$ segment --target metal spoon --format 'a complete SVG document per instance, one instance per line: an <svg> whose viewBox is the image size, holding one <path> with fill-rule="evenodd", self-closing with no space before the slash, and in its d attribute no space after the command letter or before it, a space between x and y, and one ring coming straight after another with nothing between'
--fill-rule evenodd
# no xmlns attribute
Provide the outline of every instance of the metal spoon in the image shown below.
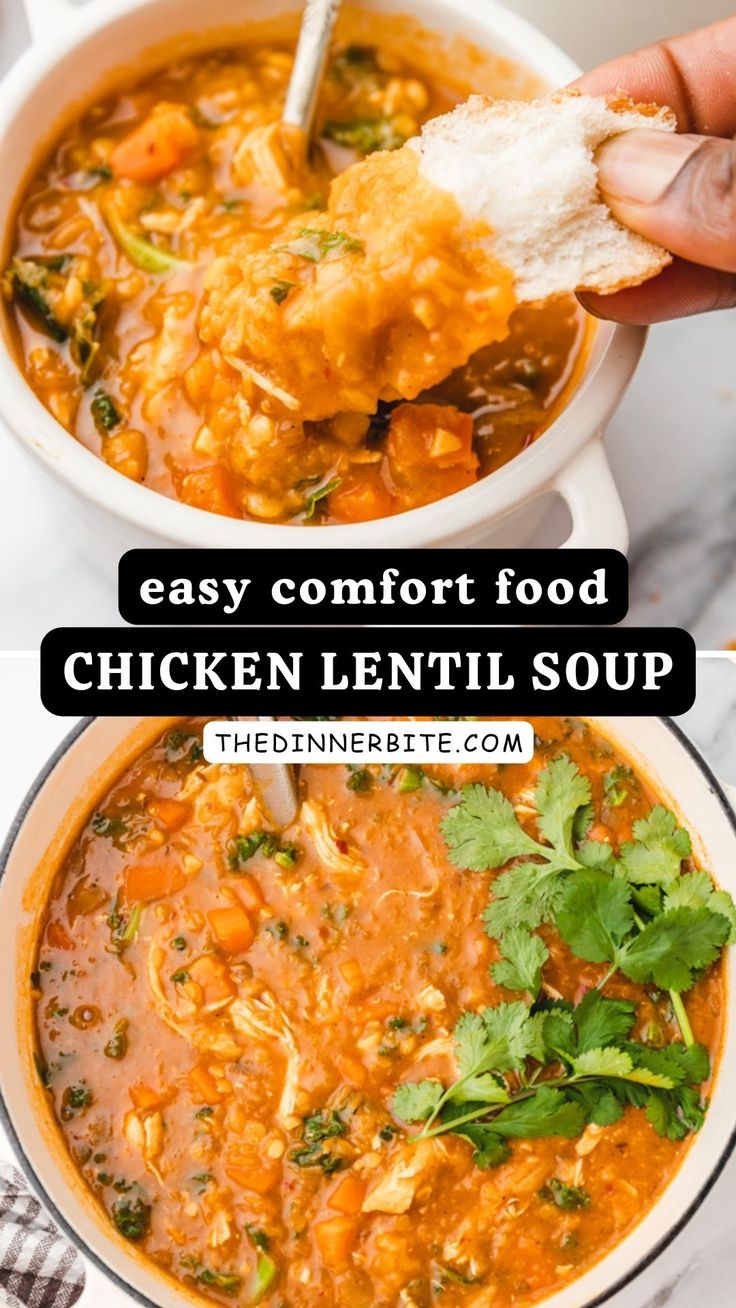
<svg viewBox="0 0 736 1308"><path fill-rule="evenodd" d="M285 830L295 821L299 806L297 783L293 766L287 763L269 764L256 764L250 763L249 767L259 804L271 826L277 831ZM274 716L259 716L259 721L270 722L276 721ZM236 717L234 721L248 721L251 719Z"/></svg>
<svg viewBox="0 0 736 1308"><path fill-rule="evenodd" d="M316 104L324 72L331 37L341 5L341 0L306 0L294 64L282 116L282 123L301 137L302 150L305 156L309 146Z"/></svg>

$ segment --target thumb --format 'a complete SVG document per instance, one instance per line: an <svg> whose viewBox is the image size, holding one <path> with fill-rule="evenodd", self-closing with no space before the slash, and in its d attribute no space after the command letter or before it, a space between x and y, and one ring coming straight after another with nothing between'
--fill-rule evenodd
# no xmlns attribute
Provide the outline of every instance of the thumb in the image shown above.
<svg viewBox="0 0 736 1308"><path fill-rule="evenodd" d="M691 135L673 135L653 130L636 130L619 135L604 144L598 152L599 184L604 198L618 221L688 261L724 271L736 273L736 141Z"/></svg>

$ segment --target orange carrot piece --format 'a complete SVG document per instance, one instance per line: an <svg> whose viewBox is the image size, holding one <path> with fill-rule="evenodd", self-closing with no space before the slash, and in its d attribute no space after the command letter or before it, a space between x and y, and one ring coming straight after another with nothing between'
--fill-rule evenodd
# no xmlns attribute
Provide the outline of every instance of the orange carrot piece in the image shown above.
<svg viewBox="0 0 736 1308"><path fill-rule="evenodd" d="M51 922L47 929L47 943L52 948L69 951L74 949L74 941L61 923L57 922Z"/></svg>
<svg viewBox="0 0 736 1308"><path fill-rule="evenodd" d="M319 1251L326 1266L332 1268L339 1267L348 1261L357 1241L359 1226L358 1218L347 1216L339 1216L318 1222L314 1229Z"/></svg>
<svg viewBox="0 0 736 1308"><path fill-rule="evenodd" d="M328 498L329 515L337 521L346 523L367 521L391 515L399 506L378 472L374 473L361 467L360 474L353 480L349 477L345 478L342 485L334 490Z"/></svg>
<svg viewBox="0 0 736 1308"><path fill-rule="evenodd" d="M269 1194L279 1183L281 1173L280 1168L272 1163L265 1163L260 1160L256 1166L250 1167L235 1163L226 1163L225 1170L228 1177L236 1184L245 1189L261 1195Z"/></svg>
<svg viewBox="0 0 736 1308"><path fill-rule="evenodd" d="M185 106L165 102L158 105L144 121L117 144L110 157L110 164L116 177L129 179L144 185L155 183L179 166L193 153L200 141L200 134Z"/></svg>
<svg viewBox="0 0 736 1308"><path fill-rule="evenodd" d="M174 863L166 862L152 865L135 865L126 868L123 875L122 898L125 904L145 903L174 894L186 885L187 879L182 869Z"/></svg>
<svg viewBox="0 0 736 1308"><path fill-rule="evenodd" d="M129 1095L134 1105L139 1111L148 1112L158 1108L170 1098L169 1091L158 1091L143 1083L136 1083L129 1088Z"/></svg>
<svg viewBox="0 0 736 1308"><path fill-rule="evenodd" d="M367 1079L367 1071L364 1065L360 1060L349 1055L344 1055L336 1060L339 1072L346 1082L357 1088L363 1087L366 1083Z"/></svg>
<svg viewBox="0 0 736 1308"><path fill-rule="evenodd" d="M183 476L178 491L180 500L192 506L225 516L242 517L236 501L231 478L223 465L215 464L190 472Z"/></svg>
<svg viewBox="0 0 736 1308"><path fill-rule="evenodd" d="M353 959L349 959L339 965L339 970L348 987L349 992L351 996L355 996L359 994L364 987L364 978L361 966L357 960Z"/></svg>
<svg viewBox="0 0 736 1308"><path fill-rule="evenodd" d="M229 954L239 954L250 948L255 938L255 929L249 916L242 904L238 902L228 907L211 910L207 915L210 925L219 945Z"/></svg>
<svg viewBox="0 0 736 1308"><path fill-rule="evenodd" d="M252 874L248 873L238 876L238 893L247 911L253 915L257 915L263 907L265 902L263 893L259 883Z"/></svg>
<svg viewBox="0 0 736 1308"><path fill-rule="evenodd" d="M188 1074L188 1079L191 1095L195 1103L213 1105L221 1102L223 1097L218 1089L215 1079L203 1065L195 1065Z"/></svg>
<svg viewBox="0 0 736 1308"><path fill-rule="evenodd" d="M178 800L163 797L152 800L147 809L155 821L170 830L177 830L185 824L191 813L191 806Z"/></svg>
<svg viewBox="0 0 736 1308"><path fill-rule="evenodd" d="M361 1210L367 1187L365 1182L353 1172L347 1172L338 1182L334 1190L327 1200L328 1207L334 1211L351 1216L357 1215Z"/></svg>
<svg viewBox="0 0 736 1308"><path fill-rule="evenodd" d="M203 955L188 966L187 970L191 979L201 987L206 1004L212 1004L231 997L236 993L236 989L227 967L223 961L211 955Z"/></svg>

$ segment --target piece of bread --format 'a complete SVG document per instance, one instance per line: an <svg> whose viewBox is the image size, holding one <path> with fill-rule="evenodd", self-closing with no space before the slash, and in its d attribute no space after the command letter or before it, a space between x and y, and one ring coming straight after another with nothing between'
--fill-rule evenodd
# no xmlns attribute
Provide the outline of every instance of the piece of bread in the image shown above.
<svg viewBox="0 0 736 1308"><path fill-rule="evenodd" d="M514 274L518 301L535 301L557 294L586 290L608 293L644 281L660 272L672 259L664 249L619 225L600 195L594 153L609 138L637 127L674 132L677 123L671 111L657 106L638 106L623 98L613 102L567 90L530 102L501 102L476 95L450 113L430 121L409 145L420 157L420 172L438 187L454 195L467 219L483 221L493 229L492 254Z"/></svg>

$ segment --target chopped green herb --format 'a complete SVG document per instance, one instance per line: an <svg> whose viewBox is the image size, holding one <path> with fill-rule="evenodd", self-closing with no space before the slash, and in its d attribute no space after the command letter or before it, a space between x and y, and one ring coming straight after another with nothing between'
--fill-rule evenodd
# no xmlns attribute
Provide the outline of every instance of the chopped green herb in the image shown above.
<svg viewBox="0 0 736 1308"><path fill-rule="evenodd" d="M406 766L401 768L398 777L397 788L400 793L410 793L420 789L422 787L424 779L424 773L422 768L418 766Z"/></svg>
<svg viewBox="0 0 736 1308"><path fill-rule="evenodd" d="M178 985L186 983L190 978L189 972L183 969L179 969L171 975L171 980L174 984Z"/></svg>
<svg viewBox="0 0 736 1308"><path fill-rule="evenodd" d="M295 285L295 283L284 279L278 279L271 287L269 293L274 302L279 305L284 302Z"/></svg>
<svg viewBox="0 0 736 1308"><path fill-rule="evenodd" d="M625 802L632 790L639 790L637 779L632 769L624 765L617 765L604 776L603 782L605 799L610 807L619 807Z"/></svg>
<svg viewBox="0 0 736 1308"><path fill-rule="evenodd" d="M366 793L372 788L372 775L367 768L358 768L354 767L350 769L350 774L346 783L348 790L358 793Z"/></svg>
<svg viewBox="0 0 736 1308"><path fill-rule="evenodd" d="M204 1120L210 1118L214 1115L214 1109L210 1106L205 1106L197 1111L195 1114L195 1120Z"/></svg>
<svg viewBox="0 0 736 1308"><path fill-rule="evenodd" d="M366 251L363 242L339 230L332 232L324 229L302 228L296 238L279 248L313 263L319 263L341 257L347 254L362 254Z"/></svg>
<svg viewBox="0 0 736 1308"><path fill-rule="evenodd" d="M129 1044L128 1032L129 1024L128 1019L121 1019L115 1025L112 1036L105 1046L104 1051L105 1056L111 1059L118 1061L122 1060L128 1052Z"/></svg>
<svg viewBox="0 0 736 1308"><path fill-rule="evenodd" d="M136 939L140 928L144 907L140 904L134 905L127 918L121 911L116 901L108 918L108 924L111 929L111 941L110 948L111 952L121 955L131 946Z"/></svg>
<svg viewBox="0 0 736 1308"><path fill-rule="evenodd" d="M94 815L92 822L92 829L95 835L110 838L120 838L128 833L128 823L121 817L117 815L107 815L101 812Z"/></svg>
<svg viewBox="0 0 736 1308"><path fill-rule="evenodd" d="M98 431L103 436L114 430L122 422L122 418L113 399L104 390L97 390L91 404L91 413Z"/></svg>
<svg viewBox="0 0 736 1308"><path fill-rule="evenodd" d="M303 506L304 520L307 521L314 519L324 506L323 502L328 496L342 484L342 478L335 477L308 495Z"/></svg>
<svg viewBox="0 0 736 1308"><path fill-rule="evenodd" d="M81 1081L68 1087L63 1092L61 1103L61 1117L63 1121L70 1121L79 1113L90 1107L93 1102L93 1093L85 1081Z"/></svg>
<svg viewBox="0 0 736 1308"><path fill-rule="evenodd" d="M166 737L165 750L167 762L174 764L185 761L191 765L201 761L204 757L201 743L198 737L192 733L179 730L171 730Z"/></svg>
<svg viewBox="0 0 736 1308"><path fill-rule="evenodd" d="M113 1221L120 1234L129 1241L138 1242L148 1235L150 1229L151 1207L139 1198L133 1201L127 1200L115 1202L112 1211Z"/></svg>
<svg viewBox="0 0 736 1308"><path fill-rule="evenodd" d="M185 951L187 947L187 943L185 937L181 936L176 936L171 942L171 948L181 952Z"/></svg>
<svg viewBox="0 0 736 1308"><path fill-rule="evenodd" d="M359 118L347 121L329 120L325 122L322 131L324 137L344 147L355 150L364 155L383 150L394 150L406 144L407 136L397 128L395 118L380 116L372 118Z"/></svg>
<svg viewBox="0 0 736 1308"><path fill-rule="evenodd" d="M253 1244L256 1248L263 1252L267 1252L270 1246L270 1239L266 1232L250 1223L246 1223L245 1228L246 1233Z"/></svg>
<svg viewBox="0 0 736 1308"><path fill-rule="evenodd" d="M287 940L289 935L289 929L288 925L285 921L281 920L277 922L267 924L264 929L266 933L281 941Z"/></svg>
<svg viewBox="0 0 736 1308"><path fill-rule="evenodd" d="M189 263L154 244L134 231L122 218L116 209L110 204L106 204L103 209L103 215L112 234L120 248L133 266L154 275L170 274L191 267Z"/></svg>
<svg viewBox="0 0 736 1308"><path fill-rule="evenodd" d="M49 1067L46 1061L38 1052L34 1052L33 1057L36 1072L43 1087L48 1089L51 1083L52 1077Z"/></svg>
<svg viewBox="0 0 736 1308"><path fill-rule="evenodd" d="M539 1191L539 1196L543 1201L551 1203L561 1209L570 1211L589 1207L591 1202L589 1194L581 1187L566 1185L557 1178L551 1178Z"/></svg>

